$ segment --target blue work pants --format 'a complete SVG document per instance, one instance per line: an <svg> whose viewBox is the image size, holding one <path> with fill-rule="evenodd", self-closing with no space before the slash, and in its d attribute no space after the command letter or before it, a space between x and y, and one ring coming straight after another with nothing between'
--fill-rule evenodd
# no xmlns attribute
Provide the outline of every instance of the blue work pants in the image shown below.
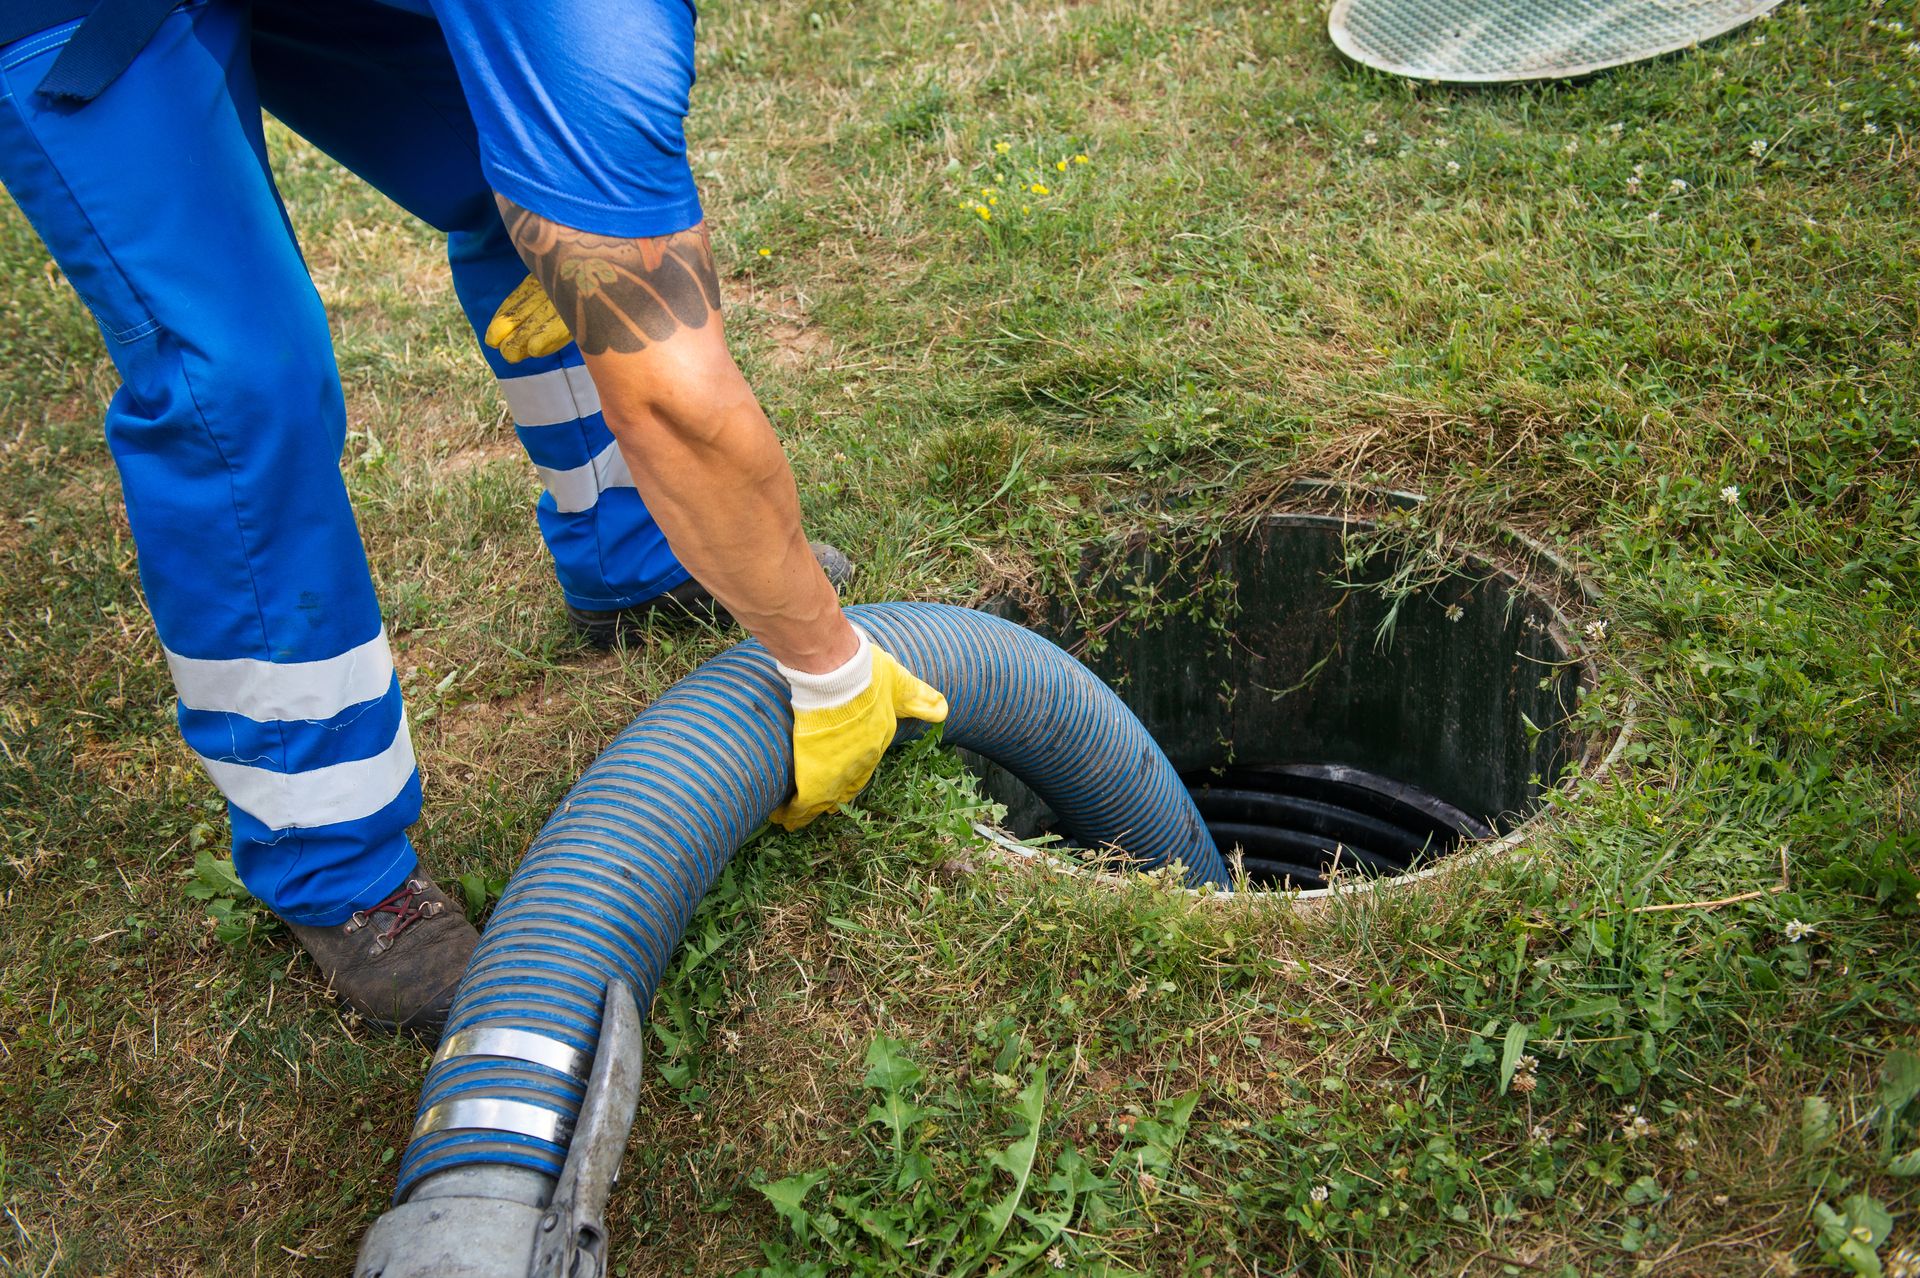
<svg viewBox="0 0 1920 1278"><path fill-rule="evenodd" d="M76 24L57 27L0 49L0 177L95 316L122 380L105 417L108 444L122 481L144 588L178 692L181 732L229 803L236 865L249 888L285 919L312 924L334 923L393 891L417 864L406 830L420 814L420 779L381 615L339 465L348 422L325 317L269 171L260 115L263 106L424 221L446 233L455 291L477 332L526 273L502 229L447 42L434 19L362 0L199 0L174 11L128 69L90 104L61 104L33 91ZM575 347L512 367L482 348L545 488L536 513L567 600L604 610L644 600L687 579L633 487Z"/></svg>

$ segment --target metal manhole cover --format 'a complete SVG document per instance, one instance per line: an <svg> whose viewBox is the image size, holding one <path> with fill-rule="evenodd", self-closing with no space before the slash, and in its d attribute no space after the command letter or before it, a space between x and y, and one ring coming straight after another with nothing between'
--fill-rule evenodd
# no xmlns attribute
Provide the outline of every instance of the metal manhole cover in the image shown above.
<svg viewBox="0 0 1920 1278"><path fill-rule="evenodd" d="M1573 77L1673 52L1725 33L1773 10L1782 0L1335 0L1329 19L1329 34L1344 55L1377 69L1414 78L1452 82L1500 82Z"/></svg>

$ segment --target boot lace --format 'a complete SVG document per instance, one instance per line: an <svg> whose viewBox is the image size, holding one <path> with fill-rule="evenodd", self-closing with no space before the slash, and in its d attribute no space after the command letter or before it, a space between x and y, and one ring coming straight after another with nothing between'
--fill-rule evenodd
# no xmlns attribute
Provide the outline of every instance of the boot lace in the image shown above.
<svg viewBox="0 0 1920 1278"><path fill-rule="evenodd" d="M391 947L397 937L418 919L436 917L445 910L444 902L422 899L432 885L422 880L410 879L378 904L353 914L343 930L352 933L370 925L374 915L385 914L394 916L391 925L374 937L373 950L381 954Z"/></svg>

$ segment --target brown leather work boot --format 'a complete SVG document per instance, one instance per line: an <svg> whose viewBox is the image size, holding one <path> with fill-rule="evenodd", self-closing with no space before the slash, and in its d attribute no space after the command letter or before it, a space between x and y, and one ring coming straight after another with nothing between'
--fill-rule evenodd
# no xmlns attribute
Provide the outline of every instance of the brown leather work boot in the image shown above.
<svg viewBox="0 0 1920 1278"><path fill-rule="evenodd" d="M447 1020L455 990L479 938L461 910L427 878L411 878L378 904L355 913L347 922L329 926L289 925L338 998L379 1028L416 1034L429 1043L437 1042Z"/></svg>

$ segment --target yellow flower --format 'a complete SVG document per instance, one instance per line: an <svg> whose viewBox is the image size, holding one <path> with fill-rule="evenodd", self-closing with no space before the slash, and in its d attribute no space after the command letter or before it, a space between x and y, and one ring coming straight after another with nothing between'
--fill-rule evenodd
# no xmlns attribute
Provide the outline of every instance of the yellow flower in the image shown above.
<svg viewBox="0 0 1920 1278"><path fill-rule="evenodd" d="M990 209L985 205L975 205L975 211L982 220L990 221L992 215Z"/></svg>
<svg viewBox="0 0 1920 1278"><path fill-rule="evenodd" d="M1022 205L1020 211L1024 214L1030 213L1030 206L1026 205Z"/></svg>
<svg viewBox="0 0 1920 1278"><path fill-rule="evenodd" d="M992 195L994 189L987 187L982 187L980 190L980 194L983 199Z"/></svg>
<svg viewBox="0 0 1920 1278"><path fill-rule="evenodd" d="M1044 185L1035 183L1029 188L1032 193L1040 195L1046 195L1050 193L1049 188Z"/></svg>
<svg viewBox="0 0 1920 1278"><path fill-rule="evenodd" d="M758 250L758 255L762 257L771 257L771 248L763 247Z"/></svg>
<svg viewBox="0 0 1920 1278"><path fill-rule="evenodd" d="M997 206L997 197L990 197L987 202L989 206Z"/></svg>
<svg viewBox="0 0 1920 1278"><path fill-rule="evenodd" d="M1074 163L1079 164L1086 164L1090 163L1090 157L1083 153L1077 154L1074 158Z"/></svg>
<svg viewBox="0 0 1920 1278"><path fill-rule="evenodd" d="M1005 154L1010 150L1010 145L1004 141L994 143L994 149L996 153Z"/></svg>
<svg viewBox="0 0 1920 1278"><path fill-rule="evenodd" d="M1059 171L1065 172L1068 166L1068 161L1063 159L1056 162L1055 168Z"/></svg>

